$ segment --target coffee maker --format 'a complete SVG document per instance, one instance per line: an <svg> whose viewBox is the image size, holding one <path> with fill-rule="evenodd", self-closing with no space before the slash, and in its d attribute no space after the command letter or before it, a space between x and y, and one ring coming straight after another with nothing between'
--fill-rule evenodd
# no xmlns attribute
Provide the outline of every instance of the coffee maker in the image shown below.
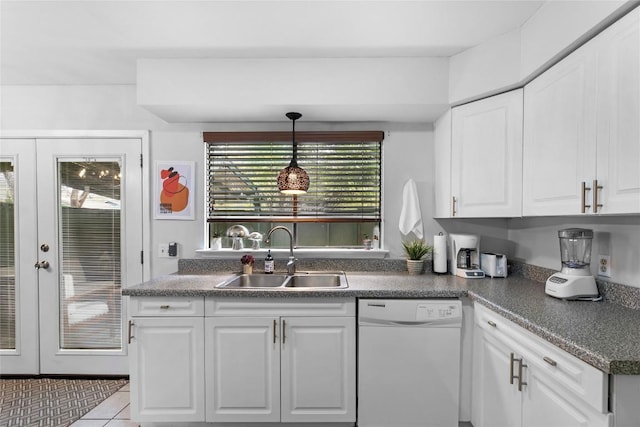
<svg viewBox="0 0 640 427"><path fill-rule="evenodd" d="M567 299L593 299L599 295L595 280L590 270L591 250L593 231L589 229L575 228L570 228L557 231L560 242L560 251L562 268L561 272L556 273L549 277L545 286L545 293L556 298Z"/></svg>
<svg viewBox="0 0 640 427"><path fill-rule="evenodd" d="M481 278L485 277L485 273L480 269L480 263L479 236L462 234L450 234L450 252L451 256L450 263L450 274L465 278Z"/></svg>

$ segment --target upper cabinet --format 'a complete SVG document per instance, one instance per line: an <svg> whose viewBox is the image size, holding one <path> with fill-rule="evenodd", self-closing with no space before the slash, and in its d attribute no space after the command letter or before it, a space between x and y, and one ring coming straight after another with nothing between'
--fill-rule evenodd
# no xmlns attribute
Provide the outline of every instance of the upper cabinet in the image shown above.
<svg viewBox="0 0 640 427"><path fill-rule="evenodd" d="M436 195L436 216L441 217L512 217L521 215L522 149L523 90L519 89L453 108L451 112L450 132L448 128L448 115L443 116L436 124L435 146L437 190Z"/></svg>
<svg viewBox="0 0 640 427"><path fill-rule="evenodd" d="M527 85L524 97L523 215L571 215L585 213L619 214L640 212L640 105L640 9L636 9Z"/></svg>

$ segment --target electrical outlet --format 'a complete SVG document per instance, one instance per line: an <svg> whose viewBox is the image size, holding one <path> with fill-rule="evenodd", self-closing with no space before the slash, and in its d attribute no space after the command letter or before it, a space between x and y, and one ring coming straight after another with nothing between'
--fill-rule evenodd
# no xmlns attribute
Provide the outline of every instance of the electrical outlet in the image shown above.
<svg viewBox="0 0 640 427"><path fill-rule="evenodd" d="M158 257L163 258L167 258L170 256L169 253L169 243L162 243L158 245Z"/></svg>
<svg viewBox="0 0 640 427"><path fill-rule="evenodd" d="M600 255L599 257L598 270L598 275L600 276L607 277L611 277L611 260L609 255Z"/></svg>

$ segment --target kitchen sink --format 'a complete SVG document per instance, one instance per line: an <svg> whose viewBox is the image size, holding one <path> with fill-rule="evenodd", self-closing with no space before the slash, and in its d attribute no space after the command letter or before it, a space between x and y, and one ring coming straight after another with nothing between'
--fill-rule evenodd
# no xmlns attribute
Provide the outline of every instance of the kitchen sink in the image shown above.
<svg viewBox="0 0 640 427"><path fill-rule="evenodd" d="M297 273L289 277L283 286L290 288L344 288L348 287L345 273L341 272L310 272L306 273Z"/></svg>
<svg viewBox="0 0 640 427"><path fill-rule="evenodd" d="M236 289L245 289L278 288L284 289L301 288L307 289L326 288L341 289L349 287L345 272L298 272L293 275L269 274L237 274L233 276L216 286L217 288Z"/></svg>
<svg viewBox="0 0 640 427"><path fill-rule="evenodd" d="M249 288L270 288L282 286L288 276L284 275L258 274L237 274L226 280L217 286L221 288L236 288L240 289Z"/></svg>

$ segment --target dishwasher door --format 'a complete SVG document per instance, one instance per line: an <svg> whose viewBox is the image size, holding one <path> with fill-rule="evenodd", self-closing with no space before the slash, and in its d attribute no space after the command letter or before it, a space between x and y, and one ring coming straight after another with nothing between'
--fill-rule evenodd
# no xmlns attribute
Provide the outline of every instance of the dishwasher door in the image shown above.
<svg viewBox="0 0 640 427"><path fill-rule="evenodd" d="M458 427L458 417L462 306L460 300L359 300L358 427L365 427L428 427Z"/></svg>

